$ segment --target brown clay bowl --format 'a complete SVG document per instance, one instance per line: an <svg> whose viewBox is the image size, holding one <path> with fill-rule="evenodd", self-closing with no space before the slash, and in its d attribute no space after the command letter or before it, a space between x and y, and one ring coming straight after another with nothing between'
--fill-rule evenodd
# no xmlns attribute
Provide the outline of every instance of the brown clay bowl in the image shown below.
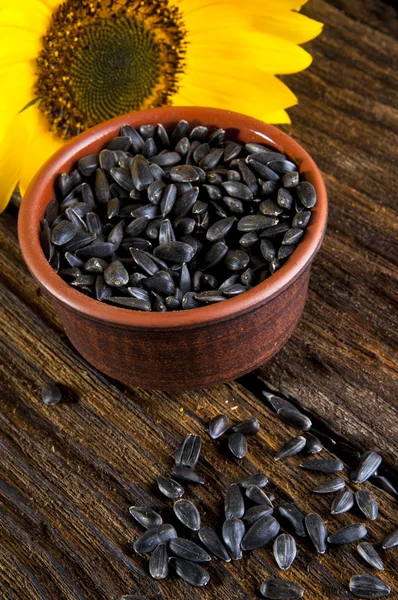
<svg viewBox="0 0 398 600"><path fill-rule="evenodd" d="M218 109L194 107L164 107L130 114L110 120L76 137L57 152L40 170L26 192L19 215L19 240L24 258L31 273L52 299L61 322L72 344L87 361L106 374L128 384L160 390L194 389L225 382L247 373L272 357L288 340L297 324L305 304L311 265L321 245L325 232L327 216L327 195L319 170L305 150L289 136L274 127L247 116ZM221 127L227 130L227 139L266 143L286 153L299 165L301 174L316 187L318 198L310 223L300 244L282 268L267 280L241 295L218 304L185 311L162 313L144 313L103 304L82 294L63 281L47 262L39 242L40 223L44 216L46 206L54 196L54 180L58 173L70 170L81 156L99 152L105 143L115 135L123 124L128 123L136 127L144 123L163 123L171 129L179 119L187 119L192 126L199 124Z"/></svg>

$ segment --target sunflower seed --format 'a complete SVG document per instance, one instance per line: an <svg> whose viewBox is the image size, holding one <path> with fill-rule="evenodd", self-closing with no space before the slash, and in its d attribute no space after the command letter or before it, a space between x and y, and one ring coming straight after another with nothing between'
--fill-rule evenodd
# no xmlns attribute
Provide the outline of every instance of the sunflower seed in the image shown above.
<svg viewBox="0 0 398 600"><path fill-rule="evenodd" d="M268 483L268 479L263 473L257 473L259 474L249 475L241 479L237 482L241 487L246 488L253 486L260 488L266 487Z"/></svg>
<svg viewBox="0 0 398 600"><path fill-rule="evenodd" d="M390 586L389 586L377 577L366 575L356 575L351 578L349 584L349 589L353 595L359 598L379 598L387 596L390 594L391 590Z"/></svg>
<svg viewBox="0 0 398 600"><path fill-rule="evenodd" d="M238 223L237 226L238 231L243 231L247 232L263 230L270 227L274 226L278 224L278 219L273 217L269 217L262 215L248 215L241 218Z"/></svg>
<svg viewBox="0 0 398 600"><path fill-rule="evenodd" d="M231 559L226 548L221 540L218 535L213 528L209 527L203 527L198 531L198 536L202 544L206 547L208 551L221 560L229 563Z"/></svg>
<svg viewBox="0 0 398 600"><path fill-rule="evenodd" d="M291 246L297 244L299 240L300 240L304 233L304 229L294 228L290 228L284 235L282 242L283 245L287 246ZM285 258L283 257L279 257L279 255L277 256L280 258Z"/></svg>
<svg viewBox="0 0 398 600"><path fill-rule="evenodd" d="M273 551L275 559L280 569L285 570L289 569L296 557L296 543L293 537L289 534L281 534L275 539L273 547Z"/></svg>
<svg viewBox="0 0 398 600"><path fill-rule="evenodd" d="M236 518L232 518L226 520L223 524L222 530L222 534L223 540L228 550L232 560L240 560L242 557L241 543L245 532L245 526L242 520Z"/></svg>
<svg viewBox="0 0 398 600"><path fill-rule="evenodd" d="M212 268L221 261L228 252L228 248L225 243L220 241L212 244L203 257L203 261L202 266L204 270L208 270L208 269Z"/></svg>
<svg viewBox="0 0 398 600"><path fill-rule="evenodd" d="M326 552L326 542L328 534L325 523L319 514L314 513L306 516L305 519L305 523L306 529L311 540L317 552L322 554Z"/></svg>
<svg viewBox="0 0 398 600"><path fill-rule="evenodd" d="M306 537L305 518L304 514L293 504L290 503L286 503L279 506L278 510L281 516L287 520L293 527L296 534L301 537Z"/></svg>
<svg viewBox="0 0 398 600"><path fill-rule="evenodd" d="M228 441L228 446L232 454L237 458L242 459L246 455L248 448L247 441L244 435L238 432L233 434L229 436Z"/></svg>
<svg viewBox="0 0 398 600"><path fill-rule="evenodd" d="M153 138L146 138L144 146L142 150L142 154L145 158L149 159L150 158L158 153L158 150Z"/></svg>
<svg viewBox="0 0 398 600"><path fill-rule="evenodd" d="M374 451L369 451L361 455L358 466L356 472L354 481L357 483L364 483L369 477L373 475L380 465L382 461L382 457L378 453Z"/></svg>
<svg viewBox="0 0 398 600"><path fill-rule="evenodd" d="M170 563L175 569L178 576L186 582L193 586L200 587L206 586L210 579L210 576L206 570L198 564L179 558L170 558Z"/></svg>
<svg viewBox="0 0 398 600"><path fill-rule="evenodd" d="M111 303L117 305L121 307L133 309L142 311L147 312L151 310L151 304L149 301L136 298L132 297L124 297L122 296L118 297L112 296L114 297L106 297L106 300Z"/></svg>
<svg viewBox="0 0 398 600"><path fill-rule="evenodd" d="M71 282L71 286L72 285L76 287L82 287L91 286L95 281L95 277L92 275L78 275L75 280Z"/></svg>
<svg viewBox="0 0 398 600"><path fill-rule="evenodd" d="M161 543L159 533L159 527L156 527L149 529L143 534L134 542L133 547L136 553L149 553L154 551L158 546Z"/></svg>
<svg viewBox="0 0 398 600"><path fill-rule="evenodd" d="M49 406L57 404L62 400L62 393L60 389L57 385L47 383L42 385L41 392L41 397L44 404Z"/></svg>
<svg viewBox="0 0 398 600"><path fill-rule="evenodd" d="M132 506L128 509L132 517L139 523L143 526L148 529L158 527L163 524L162 518L159 514L152 510L144 507Z"/></svg>
<svg viewBox="0 0 398 600"><path fill-rule="evenodd" d="M184 488L179 483L172 479L167 477L159 476L157 479L157 484L160 492L169 498L174 499L181 498L184 494Z"/></svg>
<svg viewBox="0 0 398 600"><path fill-rule="evenodd" d="M112 293L111 289L106 285L104 279L102 275L98 275L96 279L95 284L95 296L97 300L102 301L110 297L111 297Z"/></svg>
<svg viewBox="0 0 398 600"><path fill-rule="evenodd" d="M292 227L295 228L300 228L305 229L307 226L310 220L311 216L311 211L304 211L300 213L297 213L294 217L292 221Z"/></svg>
<svg viewBox="0 0 398 600"><path fill-rule="evenodd" d="M163 148L169 148L170 144L170 142L168 134L163 124L158 124L156 128L156 136L160 144Z"/></svg>
<svg viewBox="0 0 398 600"><path fill-rule="evenodd" d="M139 133L141 136L143 140L147 140L149 138L153 138L155 135L155 126L150 124L144 124L139 127Z"/></svg>
<svg viewBox="0 0 398 600"><path fill-rule="evenodd" d="M181 523L183 523L185 526L194 531L198 531L200 528L200 515L198 510L195 505L191 502L187 500L182 499L174 503L173 509L175 514ZM191 557L189 560L193 560Z"/></svg>
<svg viewBox="0 0 398 600"><path fill-rule="evenodd" d="M190 468L194 468L199 460L201 449L201 440L200 436L189 434L185 439L181 445L176 455L175 460L175 464L185 466Z"/></svg>
<svg viewBox="0 0 398 600"><path fill-rule="evenodd" d="M149 563L149 570L150 574L153 579L159 580L167 578L168 574L168 557L167 548L166 544L159 544L152 554Z"/></svg>
<svg viewBox="0 0 398 600"><path fill-rule="evenodd" d="M275 461L288 457L293 456L297 454L305 447L306 443L306 439L302 436L297 437L292 439L287 442L277 453L274 459Z"/></svg>
<svg viewBox="0 0 398 600"><path fill-rule="evenodd" d="M384 570L383 563L381 558L374 548L373 545L367 542L363 542L357 545L357 550L361 557L371 566L379 570Z"/></svg>
<svg viewBox="0 0 398 600"><path fill-rule="evenodd" d="M384 550L392 548L398 546L398 529L396 529L396 530L387 535L383 540L381 544L382 549Z"/></svg>
<svg viewBox="0 0 398 600"><path fill-rule="evenodd" d="M51 232L51 242L58 246L64 245L71 241L74 238L78 231L78 227L73 223L69 221L61 221L54 226Z"/></svg>
<svg viewBox="0 0 398 600"><path fill-rule="evenodd" d="M308 455L313 455L318 453L322 451L323 447L321 441L314 435L308 432L304 432L303 436L306 440L306 445L304 449L303 450L303 454Z"/></svg>
<svg viewBox="0 0 398 600"><path fill-rule="evenodd" d="M353 507L354 503L354 494L349 490L343 490L334 498L331 508L331 514L335 515L336 514L341 514L349 511Z"/></svg>
<svg viewBox="0 0 398 600"><path fill-rule="evenodd" d="M324 494L331 493L342 490L345 486L345 482L342 478L338 477L334 477L329 479L323 483L315 487L313 490L316 493Z"/></svg>
<svg viewBox="0 0 398 600"><path fill-rule="evenodd" d="M143 155L137 154L134 158L131 168L131 174L134 187L139 191L141 191L148 188L148 187L153 181L153 175L150 168L149 164L147 160ZM153 157L150 161L154 162Z"/></svg>
<svg viewBox="0 0 398 600"><path fill-rule="evenodd" d="M327 538L329 543L334 544L344 544L351 543L357 541L361 539L367 535L367 530L364 525L359 523L348 525L337 531L331 535Z"/></svg>
<svg viewBox="0 0 398 600"><path fill-rule="evenodd" d="M378 505L372 494L366 490L360 490L355 493L355 499L359 509L368 519L372 520L376 520L378 515Z"/></svg>
<svg viewBox="0 0 398 600"><path fill-rule="evenodd" d="M209 562L211 559L210 555L203 549L199 546L193 542L187 539L180 538L176 538L170 541L169 546L170 551L176 556L192 562L198 563L205 562Z"/></svg>
<svg viewBox="0 0 398 600"><path fill-rule="evenodd" d="M266 165L256 160L251 159L247 161L250 166L262 180L269 180L273 182L276 182L280 180L280 176Z"/></svg>
<svg viewBox="0 0 398 600"><path fill-rule="evenodd" d="M398 498L398 489L392 484L390 480L383 476L373 476L371 481L396 498Z"/></svg>
<svg viewBox="0 0 398 600"><path fill-rule="evenodd" d="M252 524L244 536L242 541L241 546L244 551L254 550L263 547L278 535L280 529L280 525L273 516L263 516Z"/></svg>
<svg viewBox="0 0 398 600"><path fill-rule="evenodd" d="M245 513L242 519L249 525L251 525L262 517L272 515L273 513L273 508L268 504L259 504L249 508Z"/></svg>
<svg viewBox="0 0 398 600"><path fill-rule="evenodd" d="M273 495L266 492L262 489L257 486L250 486L246 488L246 495L249 499L258 504L267 504L272 507L272 502L274 499Z"/></svg>
<svg viewBox="0 0 398 600"><path fill-rule="evenodd" d="M342 462L336 459L309 459L300 465L301 468L308 470L326 473L333 473L338 472L344 470L344 466Z"/></svg>
<svg viewBox="0 0 398 600"><path fill-rule="evenodd" d="M182 308L185 309L191 309L199 307L201 305L196 301L195 296L196 298L196 293L194 292L188 292L183 296L182 303Z"/></svg>
<svg viewBox="0 0 398 600"><path fill-rule="evenodd" d="M315 189L313 185L310 182L304 181L298 184L295 189L296 189L298 196L305 208L309 209L314 207L317 201L317 197Z"/></svg>
<svg viewBox="0 0 398 600"><path fill-rule="evenodd" d="M132 237L136 237L140 235L146 228L149 222L149 217L145 215L135 219L126 227L125 232L128 235Z"/></svg>
<svg viewBox="0 0 398 600"><path fill-rule="evenodd" d="M222 414L219 414L211 420L208 426L209 435L213 439L217 439L223 435L227 430L229 426L228 420L226 416Z"/></svg>
<svg viewBox="0 0 398 600"><path fill-rule="evenodd" d="M224 500L224 504L225 518L228 519L236 518L238 519L242 518L245 512L245 508L244 501L242 494L238 485L233 483L228 489L225 495Z"/></svg>
<svg viewBox="0 0 398 600"><path fill-rule="evenodd" d="M212 225L209 228L206 233L206 239L212 242L218 241L224 238L227 233L229 232L235 221L235 217L231 217L217 221Z"/></svg>
<svg viewBox="0 0 398 600"><path fill-rule="evenodd" d="M190 133L189 138L192 142L194 140L198 140L200 141L204 139L207 135L208 131L208 128L204 126L200 125L193 128Z"/></svg>
<svg viewBox="0 0 398 600"><path fill-rule="evenodd" d="M186 482L193 483L203 484L204 480L191 469L187 467L180 465L174 465L172 469L171 474L175 479ZM166 300L167 302L167 297Z"/></svg>
<svg viewBox="0 0 398 600"><path fill-rule="evenodd" d="M108 266L104 269L104 275L105 283L110 286L115 287L125 286L129 281L129 275L126 269L122 263L118 260L113 262Z"/></svg>
<svg viewBox="0 0 398 600"><path fill-rule="evenodd" d="M78 162L78 168L82 175L89 177L94 174L99 165L99 157L96 153L92 155L88 155L81 158Z"/></svg>
<svg viewBox="0 0 398 600"><path fill-rule="evenodd" d="M283 187L287 188L291 188L297 186L299 182L299 173L296 171L291 171L286 173L285 173L282 179L282 183Z"/></svg>
<svg viewBox="0 0 398 600"><path fill-rule="evenodd" d="M296 428L304 431L308 431L312 427L312 423L310 419L306 416L299 412L297 409L293 410L286 408L282 406L277 412L278 417L285 421L290 425Z"/></svg>
<svg viewBox="0 0 398 600"><path fill-rule="evenodd" d="M299 585L292 582L280 579L267 579L262 585L260 589L260 593L266 598L273 600L278 600L299 599L304 596L304 590Z"/></svg>
<svg viewBox="0 0 398 600"><path fill-rule="evenodd" d="M253 417L254 418L249 418L242 421L237 424L233 427L232 426L232 431L236 433L241 433L245 435L254 434L258 432L260 428L259 422L257 418Z"/></svg>

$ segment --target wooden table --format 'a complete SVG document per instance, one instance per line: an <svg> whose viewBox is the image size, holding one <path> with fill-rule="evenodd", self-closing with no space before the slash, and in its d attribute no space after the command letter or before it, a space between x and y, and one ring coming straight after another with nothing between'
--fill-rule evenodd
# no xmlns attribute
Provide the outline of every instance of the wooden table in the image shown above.
<svg viewBox="0 0 398 600"><path fill-rule="evenodd" d="M123 593L141 594L149 599L246 599L258 597L258 588L264 577L279 575L269 547L246 555L241 562L210 564L212 581L206 589L188 588L176 578L157 583L148 577L147 560L132 553L131 543L142 530L127 513L130 504L162 505L154 484L155 476L169 472L178 443L190 432L203 436L203 451L198 470L206 480L206 486L189 486L187 497L198 503L204 525L221 522L222 496L230 482L259 469L268 474L278 502L292 500L305 512L320 511L331 531L360 518L357 514L330 517L331 497L311 494L311 488L325 477L300 470L297 456L275 466L272 455L294 431L280 422L258 394L266 386L295 401L312 416L318 430L356 445L361 451L376 448L384 455L384 473L397 485L398 450L397 363L397 239L398 124L397 119L397 15L391 3L379 0L312 0L304 12L325 23L325 32L308 46L315 59L310 69L287 80L301 101L291 112L293 124L288 130L312 154L324 174L330 197L330 217L326 240L313 269L308 302L300 325L283 350L254 374L216 389L179 394L149 393L141 389L127 388L95 371L73 350L62 330L49 301L31 279L21 259L16 236L16 215L12 208L0 217L0 312L1 465L0 596L4 600L118 600ZM334 548L324 556L316 555L308 543L298 538L298 558L286 577L304 585L307 599L352 598L346 587L352 574L371 572L361 561L353 545ZM249 454L240 463L228 457L205 433L206 422L221 410L234 420L258 414L262 431L250 441ZM369 481L364 487L372 491L380 504L380 515L376 522L367 522L370 541L375 542L398 526L397 500ZM66 403L47 408L40 400L40 386L52 378L64 385ZM395 590L391 597L398 597L398 549L383 553L386 571L380 575ZM330 444L324 456L339 452Z"/></svg>

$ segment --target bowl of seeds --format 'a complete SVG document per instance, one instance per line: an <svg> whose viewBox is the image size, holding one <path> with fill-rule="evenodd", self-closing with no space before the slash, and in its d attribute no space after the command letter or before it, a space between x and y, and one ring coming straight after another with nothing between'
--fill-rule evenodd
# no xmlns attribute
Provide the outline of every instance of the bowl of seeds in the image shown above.
<svg viewBox="0 0 398 600"><path fill-rule="evenodd" d="M106 374L128 384L163 390L194 389L229 381L253 369L271 358L288 340L298 322L306 300L311 265L321 245L326 228L327 196L320 172L306 151L293 139L276 128L245 115L217 109L193 107L167 107L126 114L88 130L65 145L40 169L23 199L19 217L19 238L23 256L32 275L51 297L60 320L72 344L87 361Z"/></svg>

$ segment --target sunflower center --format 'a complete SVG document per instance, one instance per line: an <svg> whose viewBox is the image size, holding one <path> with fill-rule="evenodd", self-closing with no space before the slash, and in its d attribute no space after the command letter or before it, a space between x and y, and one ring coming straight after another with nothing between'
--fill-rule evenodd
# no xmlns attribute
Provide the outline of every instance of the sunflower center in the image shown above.
<svg viewBox="0 0 398 600"><path fill-rule="evenodd" d="M167 104L170 96L176 92L185 54L185 34L180 14L177 8L170 8L167 0L69 0L61 5L53 15L51 24L43 40L43 49L38 59L36 93L41 99L39 107L49 120L51 129L63 138L69 138L83 130L109 118L134 110Z"/></svg>

